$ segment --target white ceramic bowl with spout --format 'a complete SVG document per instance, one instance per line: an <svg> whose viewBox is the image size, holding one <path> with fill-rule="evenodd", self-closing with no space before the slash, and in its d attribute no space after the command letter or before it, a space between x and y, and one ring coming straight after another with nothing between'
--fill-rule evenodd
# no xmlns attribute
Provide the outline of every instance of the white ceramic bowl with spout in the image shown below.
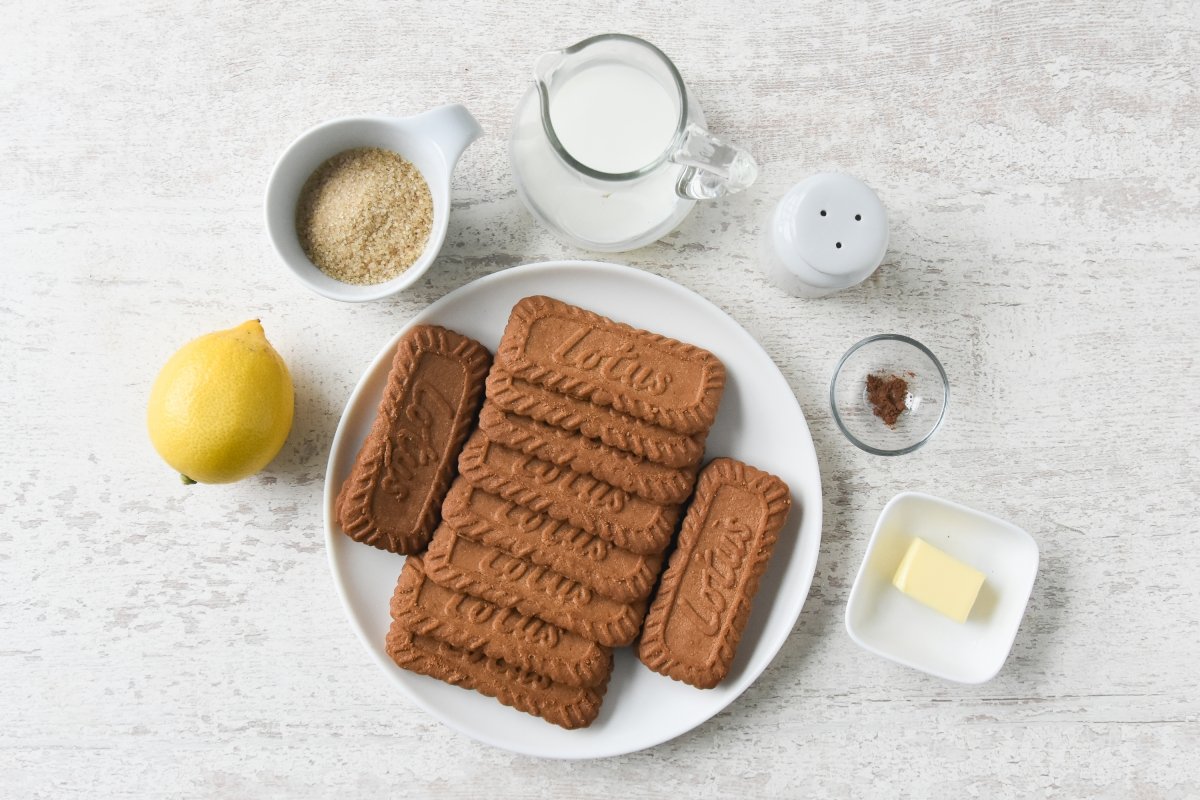
<svg viewBox="0 0 1200 800"><path fill-rule="evenodd" d="M319 124L299 136L283 153L270 175L265 196L265 218L268 235L281 260L301 282L324 297L347 302L362 302L390 296L412 285L427 271L442 247L447 229L451 203L451 174L465 148L483 133L480 125L464 106L452 103L409 118L369 117L344 117ZM432 196L433 220L429 239L421 256L401 274L385 282L369 285L348 284L330 277L312 263L301 246L295 224L297 204L302 187L309 177L324 161L345 150L361 147L376 147L396 152L414 164L427 182Z"/></svg>

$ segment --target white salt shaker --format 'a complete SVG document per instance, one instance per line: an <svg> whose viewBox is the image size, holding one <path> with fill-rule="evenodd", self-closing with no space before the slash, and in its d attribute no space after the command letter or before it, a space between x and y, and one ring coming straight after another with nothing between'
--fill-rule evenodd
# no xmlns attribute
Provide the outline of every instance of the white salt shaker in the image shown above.
<svg viewBox="0 0 1200 800"><path fill-rule="evenodd" d="M866 279L881 263L886 252L889 238L886 211L876 194L861 180L844 173L818 173L791 188L775 207L768 218L763 236L760 264L772 282L793 295L804 297L821 297L855 285Z"/></svg>

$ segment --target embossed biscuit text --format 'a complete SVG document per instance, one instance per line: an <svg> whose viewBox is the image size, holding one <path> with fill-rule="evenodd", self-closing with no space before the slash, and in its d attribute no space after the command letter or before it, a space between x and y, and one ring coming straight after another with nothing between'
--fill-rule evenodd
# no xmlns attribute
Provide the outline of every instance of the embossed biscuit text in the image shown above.
<svg viewBox="0 0 1200 800"><path fill-rule="evenodd" d="M668 371L657 369L647 363L646 355L638 350L633 342L598 330L589 325L579 325L551 355L555 362L587 372L594 372L606 381L612 381L638 392L643 392L652 396L659 396L665 393L671 384L673 376Z"/></svg>
<svg viewBox="0 0 1200 800"><path fill-rule="evenodd" d="M611 549L609 543L568 524L538 513L512 502L473 489L469 506L483 518L488 519L503 527L509 527L530 534L536 534L544 544L565 547L578 555L598 563L607 559ZM526 551L533 550L532 544Z"/></svg>
<svg viewBox="0 0 1200 800"><path fill-rule="evenodd" d="M551 647L557 646L560 640L560 633L558 628L538 618L523 615L512 608L500 607L485 601L460 592L453 592L444 604L443 611L447 616L457 616L474 625L486 625L497 633L522 638L536 645Z"/></svg>
<svg viewBox="0 0 1200 800"><path fill-rule="evenodd" d="M729 517L710 520L707 530L716 538L711 545L693 555L695 566L699 568L699 589L697 598L683 597L683 606L690 612L705 635L714 637L718 634L726 611L734 601L741 567L745 562L749 547L754 531L740 520Z"/></svg>
<svg viewBox="0 0 1200 800"><path fill-rule="evenodd" d="M419 378L413 384L406 403L396 410L393 420L394 435L385 440L383 457L386 465L381 483L384 489L400 501L408 497L410 487L418 472L425 468L436 467L442 455L435 446L438 431L450 427L456 414L456 409L438 390L432 383Z"/></svg>
<svg viewBox="0 0 1200 800"><path fill-rule="evenodd" d="M535 565L496 549L475 544L471 541L456 537L449 557L460 568L480 575L491 576L497 580L523 586L530 592L555 598L561 603L580 607L590 605L593 599L593 591L578 583L556 574L539 565Z"/></svg>

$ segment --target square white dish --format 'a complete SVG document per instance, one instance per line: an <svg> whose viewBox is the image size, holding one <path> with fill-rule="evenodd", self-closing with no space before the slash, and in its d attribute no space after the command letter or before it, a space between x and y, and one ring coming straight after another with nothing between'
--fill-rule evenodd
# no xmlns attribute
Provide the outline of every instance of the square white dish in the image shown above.
<svg viewBox="0 0 1200 800"><path fill-rule="evenodd" d="M998 518L924 493L904 492L891 499L879 516L849 598L845 623L850 637L863 648L894 661L949 680L970 684L985 683L997 674L1008 657L1030 596L1040 560L1038 545L1025 530ZM892 585L892 577L911 540L918 537L984 573L985 581L967 622L960 624L916 601Z"/></svg>

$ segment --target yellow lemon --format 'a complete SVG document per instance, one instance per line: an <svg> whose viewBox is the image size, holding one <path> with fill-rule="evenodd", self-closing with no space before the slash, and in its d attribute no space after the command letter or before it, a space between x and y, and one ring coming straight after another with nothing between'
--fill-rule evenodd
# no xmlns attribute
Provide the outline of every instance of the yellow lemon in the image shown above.
<svg viewBox="0 0 1200 800"><path fill-rule="evenodd" d="M282 358L268 341L259 320L251 320L237 327L204 335L186 344L171 357L157 377L151 391L147 419L150 437L158 453L171 467L179 471L185 483L229 483L245 478L263 469L278 453L290 432L294 410L294 391L290 375Z"/></svg>

